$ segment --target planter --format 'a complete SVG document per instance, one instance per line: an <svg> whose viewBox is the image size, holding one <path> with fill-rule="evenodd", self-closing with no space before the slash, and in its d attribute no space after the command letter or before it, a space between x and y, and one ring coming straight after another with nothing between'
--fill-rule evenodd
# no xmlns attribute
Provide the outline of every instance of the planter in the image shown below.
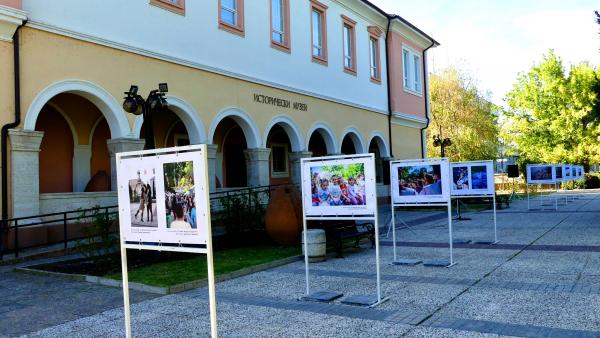
<svg viewBox="0 0 600 338"><path fill-rule="evenodd" d="M308 229L307 232L307 249L309 262L321 262L326 260L326 235L324 230L320 229ZM302 232L302 249L304 254L304 232Z"/></svg>

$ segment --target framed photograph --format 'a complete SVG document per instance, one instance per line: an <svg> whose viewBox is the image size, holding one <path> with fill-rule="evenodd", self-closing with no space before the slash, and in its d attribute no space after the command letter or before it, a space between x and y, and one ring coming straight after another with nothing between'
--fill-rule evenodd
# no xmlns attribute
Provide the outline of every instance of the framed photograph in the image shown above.
<svg viewBox="0 0 600 338"><path fill-rule="evenodd" d="M205 180L206 166L200 151L193 151L162 154L170 150L168 148L157 150L155 156L141 156L127 157L127 153L121 154L117 164L118 194L121 232L122 240L127 243L140 243L156 245L205 245L208 237L208 213L205 200L208 196L208 184Z"/></svg>
<svg viewBox="0 0 600 338"><path fill-rule="evenodd" d="M571 166L568 164L563 164L563 181L568 181L572 180L571 170Z"/></svg>
<svg viewBox="0 0 600 338"><path fill-rule="evenodd" d="M576 180L578 178L577 175L577 166L573 165L571 165L571 176L573 180Z"/></svg>
<svg viewBox="0 0 600 338"><path fill-rule="evenodd" d="M447 160L436 160L432 161L421 160L393 162L391 163L391 179L393 204L399 204L406 203L410 204L427 203L440 203L447 202L450 197L450 184L449 165ZM473 184L469 181L465 180L465 176L461 176L461 170L460 166L456 173L460 188L469 187Z"/></svg>
<svg viewBox="0 0 600 338"><path fill-rule="evenodd" d="M451 185L451 196L468 195L493 195L495 191L494 181L493 162L491 161L476 161L472 162L450 163Z"/></svg>
<svg viewBox="0 0 600 338"><path fill-rule="evenodd" d="M308 159L303 160L302 165L303 199L307 216L336 216L373 215L376 210L376 182L373 157L341 157L321 158L315 161Z"/></svg>
<svg viewBox="0 0 600 338"><path fill-rule="evenodd" d="M533 165L527 165L527 180L528 184L551 184L556 182L555 172L554 165L548 164L535 164Z"/></svg>
<svg viewBox="0 0 600 338"><path fill-rule="evenodd" d="M563 165L558 164L554 166L555 173L555 177L557 182L562 182L563 180Z"/></svg>
<svg viewBox="0 0 600 338"><path fill-rule="evenodd" d="M584 176L584 168L581 166L577 166L577 169L578 179L582 179Z"/></svg>

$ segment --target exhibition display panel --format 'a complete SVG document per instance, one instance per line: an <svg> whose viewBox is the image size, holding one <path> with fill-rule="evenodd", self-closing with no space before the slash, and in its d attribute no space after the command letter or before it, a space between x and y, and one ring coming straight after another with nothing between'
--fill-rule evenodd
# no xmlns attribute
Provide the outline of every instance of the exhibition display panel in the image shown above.
<svg viewBox="0 0 600 338"><path fill-rule="evenodd" d="M207 145L195 145L191 146L121 153L116 155L121 252L126 336L131 337L131 321L129 296L127 260L127 249L198 253L207 254L208 279L211 331L213 337L217 336L215 281L213 262L207 159Z"/></svg>

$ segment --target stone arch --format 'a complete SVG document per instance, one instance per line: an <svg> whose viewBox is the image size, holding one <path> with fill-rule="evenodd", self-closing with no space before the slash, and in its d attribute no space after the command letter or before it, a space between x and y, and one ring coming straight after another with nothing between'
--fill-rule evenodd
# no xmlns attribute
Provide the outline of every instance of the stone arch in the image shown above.
<svg viewBox="0 0 600 338"><path fill-rule="evenodd" d="M334 154L338 153L339 149L340 149L337 144L335 134L332 128L324 122L315 122L308 131L306 141L306 149L309 149L310 140L314 132L319 132L325 143L327 150L328 154Z"/></svg>
<svg viewBox="0 0 600 338"><path fill-rule="evenodd" d="M175 96L167 95L166 99L169 105L169 110L173 112L181 120L188 132L191 144L198 144L205 143L207 139L204 125L195 109L187 102ZM143 116L139 115L134 122L133 135L139 138L143 122Z"/></svg>
<svg viewBox="0 0 600 338"><path fill-rule="evenodd" d="M361 154L366 152L365 145L363 138L361 134L356 127L347 127L342 133L339 144L339 153L342 153L343 142L346 136L350 137L354 145L357 154Z"/></svg>
<svg viewBox="0 0 600 338"><path fill-rule="evenodd" d="M379 150L380 155L383 157L390 157L389 147L388 146L385 141L385 138L383 133L379 131L373 131L370 136L370 137L368 144L369 148L371 144L370 143L375 142Z"/></svg>
<svg viewBox="0 0 600 338"><path fill-rule="evenodd" d="M46 103L48 104L48 106L57 111L63 118L68 125L71 131L71 133L73 137L73 142L74 146L79 144L78 134L76 129L73 123L66 112L56 104L50 101ZM37 118L36 121L37 123Z"/></svg>
<svg viewBox="0 0 600 338"><path fill-rule="evenodd" d="M117 101L110 93L101 87L89 81L74 79L69 79L53 83L42 90L32 101L27 111L24 122L24 130L35 130L36 121L44 105L57 95L63 93L70 93L78 95L88 100L98 108L106 119L110 129L112 138L126 137L130 137L130 131L129 124L120 104Z"/></svg>
<svg viewBox="0 0 600 338"><path fill-rule="evenodd" d="M291 145L291 150L294 152L305 151L305 144L301 130L297 125L290 117L284 115L280 115L273 118L269 123L265 129L263 136L263 148L266 148L269 134L272 128L276 125L280 125L285 131L290 141Z"/></svg>
<svg viewBox="0 0 600 338"><path fill-rule="evenodd" d="M214 138L217 128L222 120L228 117L234 120L241 127L245 137L247 146L249 149L254 148L259 148L262 144L258 128L250 116L245 112L236 108L227 108L216 115L211 124L208 136L208 143L214 143Z"/></svg>

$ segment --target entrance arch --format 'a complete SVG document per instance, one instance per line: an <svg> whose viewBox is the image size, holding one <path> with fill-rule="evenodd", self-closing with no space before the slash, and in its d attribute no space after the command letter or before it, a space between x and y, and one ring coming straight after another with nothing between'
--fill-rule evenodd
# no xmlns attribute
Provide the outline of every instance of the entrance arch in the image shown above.
<svg viewBox="0 0 600 338"><path fill-rule="evenodd" d="M346 129L342 134L341 142L340 153L348 155L351 154L361 154L365 152L364 143L362 137L356 128L352 127Z"/></svg>
<svg viewBox="0 0 600 338"><path fill-rule="evenodd" d="M338 147L335 140L335 135L332 129L326 124L322 122L317 122L310 128L307 134L307 149L312 152L314 157L321 156L325 156L329 154L334 154L338 153Z"/></svg>
<svg viewBox="0 0 600 338"><path fill-rule="evenodd" d="M383 167L384 163L383 161L383 157L389 157L389 152L385 143L384 138L382 133L378 132L371 133L371 138L369 142L369 147L368 149L369 153L373 153L375 157L376 183L384 183L384 175L385 171Z"/></svg>

